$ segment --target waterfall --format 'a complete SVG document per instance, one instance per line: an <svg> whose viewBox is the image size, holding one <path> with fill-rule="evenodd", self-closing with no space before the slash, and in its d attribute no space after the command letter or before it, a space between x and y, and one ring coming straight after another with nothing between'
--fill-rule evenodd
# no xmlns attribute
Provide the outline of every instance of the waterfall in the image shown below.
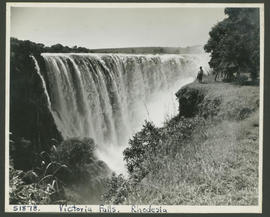
<svg viewBox="0 0 270 217"><path fill-rule="evenodd" d="M127 146L128 140L141 127L144 119L149 119L154 122L160 122L160 119L164 120L166 113L172 107L170 101L174 101L174 93L184 84L192 81L196 76L199 65L202 65L201 58L197 55L174 55L170 54L162 55L108 54L43 53L42 56L45 62L45 69L38 69L53 117L58 128L64 138L77 137L90 137L95 140L100 157L112 167L119 167L119 160L113 161L116 157L122 158L122 148Z"/></svg>
<svg viewBox="0 0 270 217"><path fill-rule="evenodd" d="M51 108L51 104L49 94L48 94L45 81L42 75L41 76L40 68L36 59L33 55L30 55L30 57L33 61L35 66L35 69L37 73L41 80L43 89L44 91L45 97L46 95L49 110L52 112Z"/></svg>

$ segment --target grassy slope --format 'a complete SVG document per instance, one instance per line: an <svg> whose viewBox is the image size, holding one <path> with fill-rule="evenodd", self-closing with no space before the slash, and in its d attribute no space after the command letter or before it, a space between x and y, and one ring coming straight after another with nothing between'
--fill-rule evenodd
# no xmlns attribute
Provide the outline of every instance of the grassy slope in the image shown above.
<svg viewBox="0 0 270 217"><path fill-rule="evenodd" d="M194 83L189 85L184 88L191 92L197 90L204 95L204 100L198 104L198 112L199 116L206 115L204 120L199 122L193 131L190 138L180 142L172 139L164 142L164 146L177 147L177 153L166 155L159 157L158 161L162 162L162 167L152 171L143 179L141 183L134 188L125 203L158 204L208 205L256 205L258 202L258 167L259 107L259 90L258 86L238 86L233 84L213 82L209 80L204 84ZM179 134L179 131L175 130L174 134ZM177 121L172 125L178 125ZM165 125L164 130L169 127Z"/></svg>

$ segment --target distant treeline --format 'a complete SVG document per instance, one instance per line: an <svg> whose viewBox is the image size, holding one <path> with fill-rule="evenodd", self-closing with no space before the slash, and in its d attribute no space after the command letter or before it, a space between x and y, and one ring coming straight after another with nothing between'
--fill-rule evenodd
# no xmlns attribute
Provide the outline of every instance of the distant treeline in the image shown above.
<svg viewBox="0 0 270 217"><path fill-rule="evenodd" d="M36 43L29 40L20 40L15 38L11 38L11 46L16 47L20 47L20 51L24 50L27 52L35 54L36 53L119 53L142 54L192 54L190 53L197 54L204 52L202 45L188 46L183 48L181 47L137 47L115 48L90 49L84 47L72 46L74 47L65 46L59 43L51 46L46 46L41 43Z"/></svg>
<svg viewBox="0 0 270 217"><path fill-rule="evenodd" d="M47 53L73 53L71 52L78 53L86 53L90 52L90 50L84 47L79 47L75 46L71 47L65 46L61 44L57 44L50 46L45 46L44 44L40 43L36 43L29 40L20 40L15 38L11 38L11 51L23 53L34 54Z"/></svg>
<svg viewBox="0 0 270 217"><path fill-rule="evenodd" d="M203 47L199 45L195 45L197 46L191 46L183 48L181 47L137 47L117 48L112 48L96 49L92 49L91 52L98 53L122 53L141 54L192 54L190 53L196 54L203 53Z"/></svg>

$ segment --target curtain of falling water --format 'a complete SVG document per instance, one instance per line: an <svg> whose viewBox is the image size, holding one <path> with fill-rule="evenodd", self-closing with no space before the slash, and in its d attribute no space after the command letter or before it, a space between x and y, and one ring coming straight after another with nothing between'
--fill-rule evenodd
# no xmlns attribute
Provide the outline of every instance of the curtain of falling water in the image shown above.
<svg viewBox="0 0 270 217"><path fill-rule="evenodd" d="M113 147L119 147L126 146L128 140L131 136L141 125L143 121L149 115L148 104L152 99L157 98L157 103L159 94L166 94L172 87L185 79L195 77L202 60L195 55L144 55L122 54L61 54L43 53L42 56L45 59L46 69L38 72L42 79L45 90L53 117L58 128L64 138L77 137L89 137L93 138L99 147L104 149L108 144ZM40 70L38 66L36 70Z"/></svg>

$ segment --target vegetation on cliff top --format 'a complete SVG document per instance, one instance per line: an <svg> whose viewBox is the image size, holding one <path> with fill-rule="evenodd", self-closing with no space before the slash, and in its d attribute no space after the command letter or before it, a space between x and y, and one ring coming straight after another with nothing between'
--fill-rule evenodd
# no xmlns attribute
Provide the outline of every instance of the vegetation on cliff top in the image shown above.
<svg viewBox="0 0 270 217"><path fill-rule="evenodd" d="M258 165L259 105L259 88L255 86L243 86L219 82L210 82L206 84L193 83L181 89L177 94L180 105L180 111L179 115L167 121L162 129L155 127L152 123L146 122L144 128L130 140L130 146L124 152L130 177L126 179L122 176L114 175L107 185L107 191L104 195L104 199L109 203L116 204L165 204L174 205L178 204L187 205L258 205ZM188 105L184 103L187 99L192 102Z"/></svg>

